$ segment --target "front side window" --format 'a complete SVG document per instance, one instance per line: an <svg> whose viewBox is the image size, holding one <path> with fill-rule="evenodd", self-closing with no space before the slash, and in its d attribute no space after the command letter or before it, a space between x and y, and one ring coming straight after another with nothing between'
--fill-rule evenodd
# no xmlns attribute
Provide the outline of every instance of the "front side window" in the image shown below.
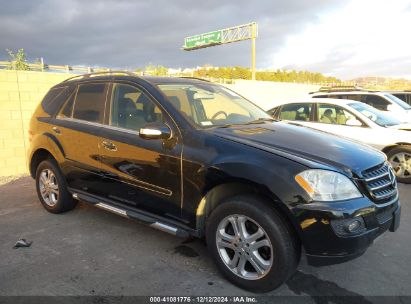
<svg viewBox="0 0 411 304"><path fill-rule="evenodd" d="M104 118L105 101L106 97L107 89L107 84L101 83L97 83L93 84L84 84L79 86L75 102L74 101L73 118L90 122L102 123Z"/></svg>
<svg viewBox="0 0 411 304"><path fill-rule="evenodd" d="M123 128L125 129L137 131L149 123L159 123L163 121L163 115L159 108L148 98L146 94L136 87L124 84L114 84L111 97L110 124L112 126Z"/></svg>
<svg viewBox="0 0 411 304"><path fill-rule="evenodd" d="M296 103L294 104L289 104L282 106L279 117L280 120L286 120L305 121L309 121L311 116L312 104L304 103Z"/></svg>
<svg viewBox="0 0 411 304"><path fill-rule="evenodd" d="M364 124L355 116L351 113L345 109L339 106L327 104L318 104L318 118L319 122L328 124L343 125L358 125L360 126Z"/></svg>
<svg viewBox="0 0 411 304"><path fill-rule="evenodd" d="M167 96L170 103L175 108L189 121L199 126L204 127L221 126L235 124L244 124L263 119L272 119L269 114L247 100L230 90L224 87L218 85L206 83L202 84L195 84L191 83L179 84L162 84L158 85L161 91Z"/></svg>

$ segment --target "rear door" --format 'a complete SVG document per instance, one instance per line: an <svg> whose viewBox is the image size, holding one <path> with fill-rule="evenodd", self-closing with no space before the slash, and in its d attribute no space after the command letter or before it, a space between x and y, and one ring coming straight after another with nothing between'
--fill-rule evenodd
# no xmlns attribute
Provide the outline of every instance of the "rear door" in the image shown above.
<svg viewBox="0 0 411 304"><path fill-rule="evenodd" d="M102 82L80 84L77 89L68 99L56 118L56 125L53 130L63 149L65 156L65 162L62 167L67 179L69 187L88 192L92 194L100 194L100 185L101 173L99 139L100 132L103 124L105 112L105 106L108 89L108 84Z"/></svg>
<svg viewBox="0 0 411 304"><path fill-rule="evenodd" d="M276 118L280 120L290 121L291 122L295 122L302 125L310 125L313 118L312 113L313 115L313 103L292 103L281 106L280 110L279 110Z"/></svg>
<svg viewBox="0 0 411 304"><path fill-rule="evenodd" d="M101 136L102 156L101 160L104 177L104 183L103 190L106 197L126 204L130 207L141 209L164 216L172 218L181 218L181 161L182 143L179 131L167 114L144 89L133 84L114 82L112 87L107 110L107 124ZM171 128L173 136L170 140L147 140L139 137L139 129L150 123L165 123Z"/></svg>

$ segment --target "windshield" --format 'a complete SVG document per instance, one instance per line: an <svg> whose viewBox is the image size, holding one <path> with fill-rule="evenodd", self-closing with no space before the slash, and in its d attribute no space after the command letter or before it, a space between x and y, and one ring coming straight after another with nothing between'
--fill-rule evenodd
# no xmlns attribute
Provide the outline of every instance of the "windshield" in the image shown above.
<svg viewBox="0 0 411 304"><path fill-rule="evenodd" d="M383 112L380 111L375 108L363 103L350 103L349 106L358 111L367 117L375 123L381 126L392 126L396 125L401 124L401 121L399 120L387 113Z"/></svg>
<svg viewBox="0 0 411 304"><path fill-rule="evenodd" d="M391 94L385 94L385 98L386 97L395 103L400 106L404 109L408 110L411 109L411 106L399 98Z"/></svg>
<svg viewBox="0 0 411 304"><path fill-rule="evenodd" d="M271 116L255 105L232 91L222 86L216 85L210 83L198 84L165 84L157 85L160 89L168 98L171 104L185 116L189 120L199 126L203 127L222 126L236 124L244 124L256 122L263 120L272 120Z"/></svg>

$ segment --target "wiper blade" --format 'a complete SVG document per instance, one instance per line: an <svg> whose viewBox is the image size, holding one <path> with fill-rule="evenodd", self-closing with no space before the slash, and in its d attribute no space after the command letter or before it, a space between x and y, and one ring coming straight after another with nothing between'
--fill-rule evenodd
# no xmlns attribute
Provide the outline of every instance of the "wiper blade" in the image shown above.
<svg viewBox="0 0 411 304"><path fill-rule="evenodd" d="M258 119L251 121L245 124L248 124L261 123L265 122L270 121L270 122L277 121L276 119L272 118L258 118Z"/></svg>
<svg viewBox="0 0 411 304"><path fill-rule="evenodd" d="M222 128L226 128L234 126L246 125L255 124L261 124L265 122L269 122L278 121L278 120L271 118L260 118L249 122L241 123L226 124L224 125L218 126L216 127Z"/></svg>

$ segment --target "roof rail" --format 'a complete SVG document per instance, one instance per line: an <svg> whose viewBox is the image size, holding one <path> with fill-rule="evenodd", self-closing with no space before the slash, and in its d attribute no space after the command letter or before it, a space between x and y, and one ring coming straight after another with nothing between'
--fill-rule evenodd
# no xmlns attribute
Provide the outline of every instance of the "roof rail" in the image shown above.
<svg viewBox="0 0 411 304"><path fill-rule="evenodd" d="M348 85L344 86L339 86L321 87L319 90L319 92L336 92L353 91L364 91L364 89L360 87L356 86L351 86Z"/></svg>
<svg viewBox="0 0 411 304"><path fill-rule="evenodd" d="M63 81L63 82L67 82L78 78L80 79L87 78L91 78L95 76L114 75L116 75L121 74L131 76L138 77L136 73L125 71L117 70L119 71L109 71L97 72L85 74L77 75L69 78Z"/></svg>

